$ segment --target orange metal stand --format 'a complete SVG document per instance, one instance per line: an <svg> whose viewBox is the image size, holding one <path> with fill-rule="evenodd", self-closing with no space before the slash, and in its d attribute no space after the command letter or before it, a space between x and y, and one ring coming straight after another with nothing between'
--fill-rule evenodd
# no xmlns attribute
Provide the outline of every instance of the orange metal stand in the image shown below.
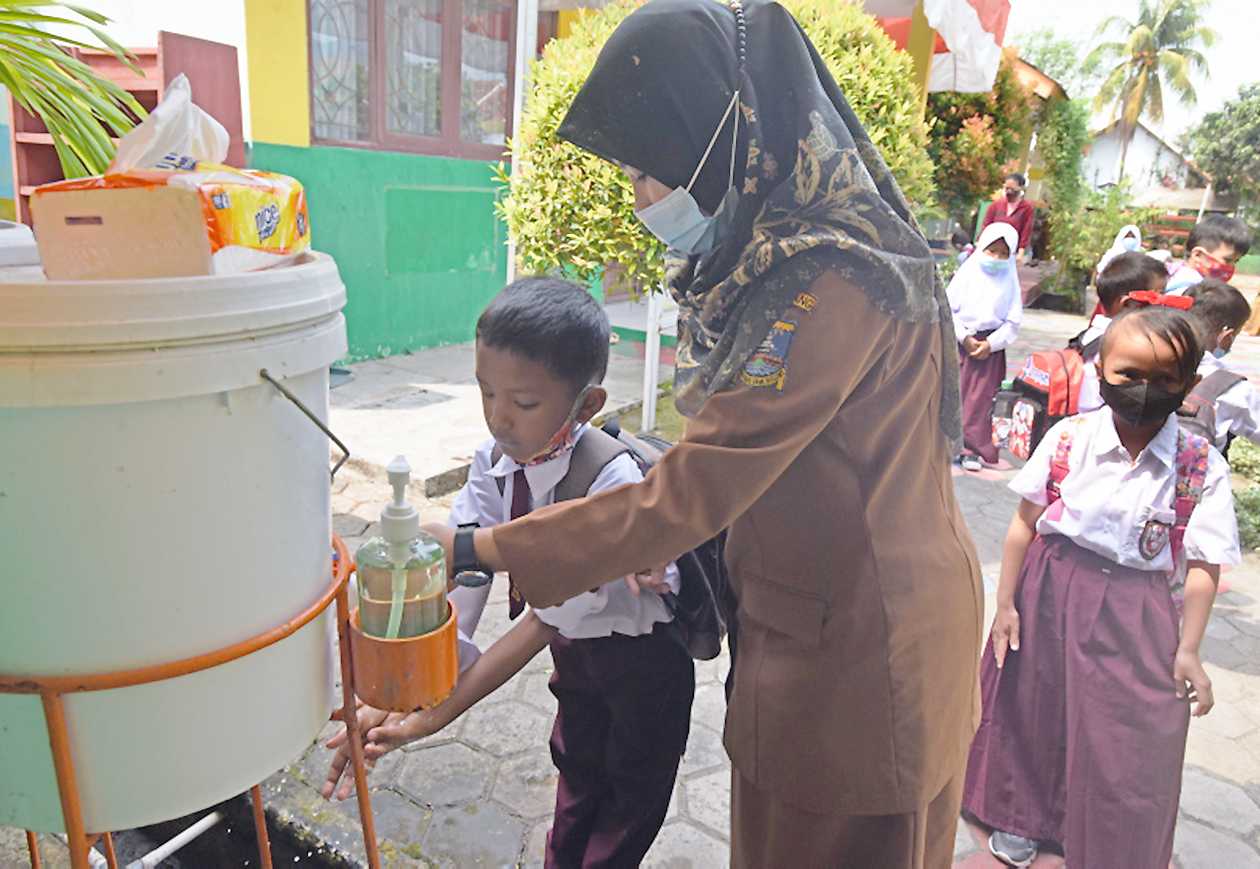
<svg viewBox="0 0 1260 869"><path fill-rule="evenodd" d="M299 615L276 628L236 644L204 654L141 668L106 673L47 677L20 676L0 674L0 693L40 694L43 705L73 869L90 869L89 851L101 838L110 869L118 867L111 834L88 833L85 829L62 697L66 694L120 688L161 681L206 670L252 654L286 638L311 622L335 602L342 678L342 719L346 724L361 823L369 868L380 869L380 860L368 790L362 743L359 734L351 661L347 583L354 567L344 543L335 534L332 543L336 558L331 583L318 600ZM260 786L255 785L250 792L260 860L263 869L271 869L272 864ZM27 842L32 869L41 867L36 834L27 831Z"/></svg>

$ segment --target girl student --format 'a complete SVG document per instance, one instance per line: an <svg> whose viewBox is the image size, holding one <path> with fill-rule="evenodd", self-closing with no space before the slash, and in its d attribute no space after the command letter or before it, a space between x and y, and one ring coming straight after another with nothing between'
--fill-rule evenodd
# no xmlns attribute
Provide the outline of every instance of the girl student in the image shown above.
<svg viewBox="0 0 1260 869"><path fill-rule="evenodd" d="M1010 485L1023 498L1006 537L995 619L981 665L982 717L970 754L963 809L995 831L989 841L994 855L1013 866L1030 866L1042 841L1060 844L1069 866L1150 868L1169 866L1190 712L1205 716L1213 706L1212 685L1198 657L1222 565L1239 563L1239 545L1226 463L1204 439L1181 430L1175 413L1196 380L1201 351L1193 326L1179 311L1159 304L1122 311L1107 329L1098 366L1105 408L1056 424Z"/></svg>
<svg viewBox="0 0 1260 869"><path fill-rule="evenodd" d="M1016 339L1022 318L1022 295L1014 257L1019 237L1015 227L1005 223L992 223L983 230L975 246L976 252L959 267L947 290L959 349L961 390L963 406L963 451L960 458L963 469L970 471L981 471L981 461L996 465L999 451L992 441L991 415L993 400L1006 374L1005 349Z"/></svg>

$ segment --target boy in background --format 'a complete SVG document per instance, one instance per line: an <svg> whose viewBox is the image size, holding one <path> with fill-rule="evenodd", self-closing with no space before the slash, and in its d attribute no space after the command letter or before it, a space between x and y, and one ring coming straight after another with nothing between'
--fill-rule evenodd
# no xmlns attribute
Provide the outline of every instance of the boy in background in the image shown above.
<svg viewBox="0 0 1260 869"><path fill-rule="evenodd" d="M1227 368L1224 362L1240 330L1250 316L1250 307L1245 298L1237 289L1219 280L1207 278L1188 288L1186 295L1195 300L1188 313L1204 351L1197 373L1202 378L1191 394L1191 406L1197 401L1210 404L1214 411L1214 430L1198 431L1211 436L1218 449L1227 457L1230 440L1240 436L1260 444L1260 392L1242 375Z"/></svg>
<svg viewBox="0 0 1260 869"><path fill-rule="evenodd" d="M1233 277L1238 260L1249 252L1252 239L1247 225L1238 219L1219 215L1209 215L1195 225L1188 238L1186 246L1186 259L1170 277L1167 288L1168 295L1183 295L1188 288L1208 277L1227 283Z"/></svg>

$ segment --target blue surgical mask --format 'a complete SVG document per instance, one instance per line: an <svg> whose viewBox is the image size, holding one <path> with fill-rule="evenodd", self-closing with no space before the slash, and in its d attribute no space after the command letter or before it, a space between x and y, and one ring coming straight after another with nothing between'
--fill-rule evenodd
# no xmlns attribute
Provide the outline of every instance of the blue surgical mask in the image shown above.
<svg viewBox="0 0 1260 869"><path fill-rule="evenodd" d="M671 250L687 256L703 255L713 250L723 241L732 225L739 202L739 194L734 184L734 170L738 129L738 109L739 93L737 90L686 188L678 187L664 198L635 213L645 227ZM733 111L735 118L735 130L732 141L729 188L713 215L706 216L692 195L691 190Z"/></svg>
<svg viewBox="0 0 1260 869"><path fill-rule="evenodd" d="M1225 358L1229 353L1231 348L1229 348L1218 346L1211 351L1213 356L1214 357L1219 360Z"/></svg>
<svg viewBox="0 0 1260 869"><path fill-rule="evenodd" d="M1132 237L1126 237L1121 240L1121 247L1125 250L1130 252L1137 251L1140 247L1140 240Z"/></svg>
<svg viewBox="0 0 1260 869"><path fill-rule="evenodd" d="M1010 268L1012 261L1009 259L997 259L987 256L981 258L980 265L983 271L990 276L999 276L1005 274Z"/></svg>

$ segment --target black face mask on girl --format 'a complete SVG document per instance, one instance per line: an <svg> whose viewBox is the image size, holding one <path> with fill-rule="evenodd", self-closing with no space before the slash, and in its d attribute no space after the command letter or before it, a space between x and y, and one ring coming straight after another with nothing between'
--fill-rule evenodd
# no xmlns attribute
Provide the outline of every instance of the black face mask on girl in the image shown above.
<svg viewBox="0 0 1260 869"><path fill-rule="evenodd" d="M1131 426L1140 427L1163 421L1181 406L1188 391L1171 392L1144 381L1137 381L1119 385L1112 384L1104 378L1099 379L1101 398L1117 417Z"/></svg>

